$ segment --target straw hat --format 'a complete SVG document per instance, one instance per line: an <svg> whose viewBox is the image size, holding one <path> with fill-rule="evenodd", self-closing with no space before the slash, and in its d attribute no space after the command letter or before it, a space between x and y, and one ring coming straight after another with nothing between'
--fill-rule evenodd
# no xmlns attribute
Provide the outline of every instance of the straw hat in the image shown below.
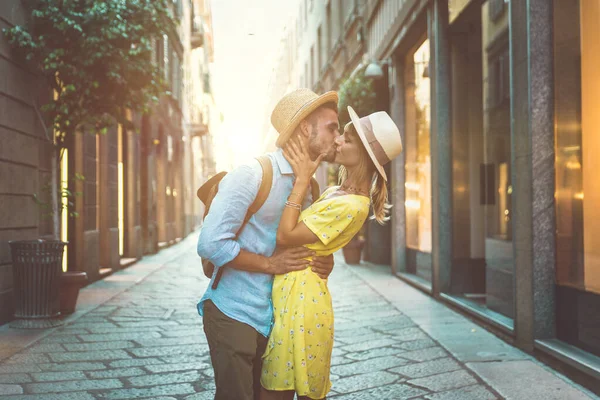
<svg viewBox="0 0 600 400"><path fill-rule="evenodd" d="M390 116L385 111L376 112L360 119L352 107L348 106L348 111L351 118L351 122L354 126L362 142L378 171L387 182L387 177L383 167L402 152L403 147L400 133L398 128Z"/></svg>
<svg viewBox="0 0 600 400"><path fill-rule="evenodd" d="M271 115L271 123L279 134L276 144L279 148L287 141L294 131L298 124L319 107L327 103L335 103L337 106L338 98L337 93L333 91L327 92L320 96L308 89L303 88L294 91L284 96L276 105Z"/></svg>

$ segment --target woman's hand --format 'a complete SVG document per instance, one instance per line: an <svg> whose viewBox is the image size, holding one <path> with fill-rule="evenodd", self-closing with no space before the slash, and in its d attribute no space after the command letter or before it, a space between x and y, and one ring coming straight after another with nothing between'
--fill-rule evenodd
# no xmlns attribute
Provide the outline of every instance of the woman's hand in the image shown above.
<svg viewBox="0 0 600 400"><path fill-rule="evenodd" d="M321 161L326 154L324 153L320 154L315 161L311 160L309 155L307 139L302 137L295 136L290 138L283 148L283 152L285 157L291 165L297 180L301 180L304 182L309 182L310 178L313 176Z"/></svg>

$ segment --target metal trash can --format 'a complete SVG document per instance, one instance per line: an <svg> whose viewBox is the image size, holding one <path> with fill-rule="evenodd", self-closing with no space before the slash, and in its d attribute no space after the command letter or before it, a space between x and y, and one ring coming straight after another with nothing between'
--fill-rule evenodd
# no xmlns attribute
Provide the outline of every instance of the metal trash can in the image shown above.
<svg viewBox="0 0 600 400"><path fill-rule="evenodd" d="M67 243L55 240L33 240L29 241L10 241L14 284L13 291L14 295L15 319L37 319L52 318L60 315L60 305L59 300L60 280L62 272L62 263L64 248Z"/></svg>

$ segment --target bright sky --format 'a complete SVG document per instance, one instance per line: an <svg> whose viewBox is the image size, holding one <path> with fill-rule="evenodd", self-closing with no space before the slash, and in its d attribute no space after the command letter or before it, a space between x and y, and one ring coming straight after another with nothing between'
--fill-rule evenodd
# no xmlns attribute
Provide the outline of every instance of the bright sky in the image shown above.
<svg viewBox="0 0 600 400"><path fill-rule="evenodd" d="M291 15L297 13L297 0L211 0L215 57L211 70L212 74L213 91L217 106L224 115L224 122L214 136L217 161L217 170L228 170L260 154L262 150L262 130L267 113L265 107L267 99L269 80L275 65L286 23Z"/></svg>

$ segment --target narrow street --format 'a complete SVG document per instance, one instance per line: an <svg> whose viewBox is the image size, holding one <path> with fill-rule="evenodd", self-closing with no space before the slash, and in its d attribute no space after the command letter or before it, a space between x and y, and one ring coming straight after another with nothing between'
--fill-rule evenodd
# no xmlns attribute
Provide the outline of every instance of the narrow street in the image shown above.
<svg viewBox="0 0 600 400"><path fill-rule="evenodd" d="M214 386L206 341L195 306L208 282L203 275L195 250L197 233L193 233L182 242L86 288L81 295L81 310L67 320L65 325L40 335L41 339L0 362L0 397L4 399L125 399L138 398L208 400L214 397ZM586 399L595 397L525 354L508 345L462 316L390 275L386 268L366 265L346 266L340 256L330 280L336 315L336 340L332 370L333 389L329 398L344 400L393 399L469 400L504 399ZM0 330L0 343L7 343L16 333L4 325Z"/></svg>

